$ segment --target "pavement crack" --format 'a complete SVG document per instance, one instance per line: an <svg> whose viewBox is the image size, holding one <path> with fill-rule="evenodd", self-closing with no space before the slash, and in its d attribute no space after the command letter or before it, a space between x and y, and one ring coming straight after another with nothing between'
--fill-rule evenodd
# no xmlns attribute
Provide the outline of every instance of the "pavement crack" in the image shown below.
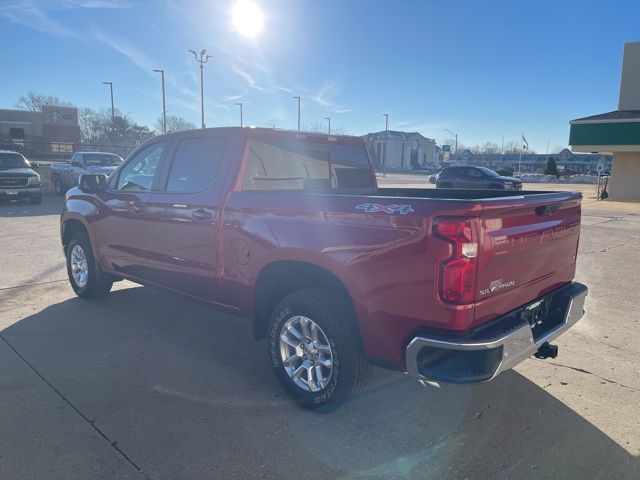
<svg viewBox="0 0 640 480"><path fill-rule="evenodd" d="M556 366L573 370L582 373L586 374L591 375L603 381L608 383L617 385L624 388L634 391L640 391L640 389L635 388L616 381L612 380L589 371L581 368L569 366L554 362L547 362L550 364Z"/></svg>
<svg viewBox="0 0 640 480"><path fill-rule="evenodd" d="M622 247L627 245L635 240L636 239L627 239L627 240L620 244L609 247L602 249L585 252L581 253L583 254L606 253L614 249Z"/></svg>
<svg viewBox="0 0 640 480"><path fill-rule="evenodd" d="M6 287L0 287L0 291L22 288L33 286L48 284L68 281L68 279L64 278L66 279L63 279L47 281L31 283L21 285L17 285Z"/></svg>
<svg viewBox="0 0 640 480"><path fill-rule="evenodd" d="M95 425L95 419L90 419L83 413L59 390L48 380L5 338L5 336L0 333L0 338L39 378L43 381L73 410L94 430L119 454L140 473L144 473L142 469L118 446L116 441L109 438L99 427ZM48 284L52 282L44 282Z"/></svg>

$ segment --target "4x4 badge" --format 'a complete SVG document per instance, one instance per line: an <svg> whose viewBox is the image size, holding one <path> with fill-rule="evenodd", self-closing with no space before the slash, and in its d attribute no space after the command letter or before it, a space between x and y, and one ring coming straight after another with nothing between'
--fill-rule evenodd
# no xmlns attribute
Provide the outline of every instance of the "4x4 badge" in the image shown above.
<svg viewBox="0 0 640 480"><path fill-rule="evenodd" d="M355 208L370 213L381 212L394 214L393 213L404 215L409 213L414 212L414 210L411 205L398 205L394 204L388 205L383 205L371 203L357 205Z"/></svg>

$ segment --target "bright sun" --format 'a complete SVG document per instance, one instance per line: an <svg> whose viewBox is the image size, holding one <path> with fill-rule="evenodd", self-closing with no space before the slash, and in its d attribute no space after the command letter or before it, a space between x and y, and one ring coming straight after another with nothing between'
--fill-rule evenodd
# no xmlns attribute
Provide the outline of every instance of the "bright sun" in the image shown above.
<svg viewBox="0 0 640 480"><path fill-rule="evenodd" d="M262 31L263 25L263 14L261 9L258 4L251 0L238 0L233 6L231 12L233 25L238 32L242 35L250 38L254 38Z"/></svg>

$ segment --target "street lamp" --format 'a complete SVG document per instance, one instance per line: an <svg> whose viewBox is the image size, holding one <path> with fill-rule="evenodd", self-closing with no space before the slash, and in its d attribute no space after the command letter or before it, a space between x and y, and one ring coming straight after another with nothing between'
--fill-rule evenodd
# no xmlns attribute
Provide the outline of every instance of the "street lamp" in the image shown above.
<svg viewBox="0 0 640 480"><path fill-rule="evenodd" d="M383 178L386 178L386 155L388 139L388 131L389 115L390 114L386 113L382 115L385 117L385 141L383 147L382 168L383 166Z"/></svg>
<svg viewBox="0 0 640 480"><path fill-rule="evenodd" d="M331 132L331 118L329 117L325 117L325 118L328 122L328 133L330 136Z"/></svg>
<svg viewBox="0 0 640 480"><path fill-rule="evenodd" d="M297 100L297 130L300 131L300 107L301 97L299 96L294 96L293 98Z"/></svg>
<svg viewBox="0 0 640 480"><path fill-rule="evenodd" d="M102 83L106 85L109 85L110 89L111 102L112 120L112 128L115 121L114 99L113 96L113 83L110 81L103 81Z"/></svg>
<svg viewBox="0 0 640 480"><path fill-rule="evenodd" d="M242 102L238 102L234 104L240 107L240 126L243 127L243 104Z"/></svg>
<svg viewBox="0 0 640 480"><path fill-rule="evenodd" d="M453 132L450 130L445 128L445 131L455 136L455 153L457 156L458 150L458 134Z"/></svg>
<svg viewBox="0 0 640 480"><path fill-rule="evenodd" d="M164 70L162 69L154 69L153 71L161 74L162 84L162 93L163 115L163 121L162 126L163 124L162 133L166 135L166 110L165 93L165 89Z"/></svg>
<svg viewBox="0 0 640 480"><path fill-rule="evenodd" d="M204 104L203 81L203 76L204 64L206 64L211 56L207 54L206 49L202 49L199 55L193 50L189 50L194 56L195 60L199 63L200 67L200 73L201 107L201 128L205 129L204 112Z"/></svg>

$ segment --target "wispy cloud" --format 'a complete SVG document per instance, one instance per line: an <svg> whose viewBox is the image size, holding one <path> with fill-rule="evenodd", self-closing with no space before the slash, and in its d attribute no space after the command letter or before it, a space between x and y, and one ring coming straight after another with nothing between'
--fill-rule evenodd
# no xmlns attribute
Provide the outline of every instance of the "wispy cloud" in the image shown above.
<svg viewBox="0 0 640 480"><path fill-rule="evenodd" d="M81 37L77 30L69 28L55 18L52 12L74 9L122 9L131 7L130 1L122 0L5 0L0 3L0 16L16 24L56 37Z"/></svg>
<svg viewBox="0 0 640 480"><path fill-rule="evenodd" d="M316 92L311 94L311 100L317 104L323 107L332 107L335 103L334 97L338 94L340 90L340 85L336 82L331 81L329 82L325 82Z"/></svg>
<svg viewBox="0 0 640 480"><path fill-rule="evenodd" d="M146 54L132 45L122 38L102 32L98 32L93 35L95 39L127 58L130 62L144 71L150 76L154 75L152 71L156 67L157 63Z"/></svg>
<svg viewBox="0 0 640 480"><path fill-rule="evenodd" d="M132 4L128 1L124 0L67 0L67 4L70 6L74 6L82 8L95 9L122 9L131 8ZM63 4L66 2L58 2Z"/></svg>
<svg viewBox="0 0 640 480"><path fill-rule="evenodd" d="M337 109L335 112L339 114L349 113L353 111L352 109L344 108L340 108L342 109Z"/></svg>
<svg viewBox="0 0 640 480"><path fill-rule="evenodd" d="M229 95L222 98L223 101L232 101L240 99L247 95L247 92L243 92L245 93L234 95Z"/></svg>
<svg viewBox="0 0 640 480"><path fill-rule="evenodd" d="M258 84L252 74L244 70L234 63L231 63L231 67L233 71L241 77L250 88L263 92L268 92L270 90Z"/></svg>

